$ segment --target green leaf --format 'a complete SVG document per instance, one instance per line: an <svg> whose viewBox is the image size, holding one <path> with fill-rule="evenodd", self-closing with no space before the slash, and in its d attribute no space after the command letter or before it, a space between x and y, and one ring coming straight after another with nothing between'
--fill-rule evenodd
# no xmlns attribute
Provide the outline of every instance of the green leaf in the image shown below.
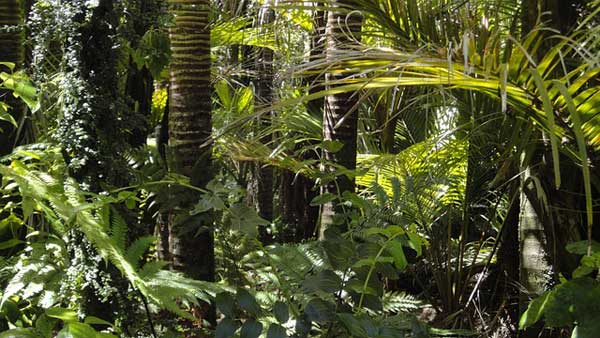
<svg viewBox="0 0 600 338"><path fill-rule="evenodd" d="M600 320L589 320L577 325L576 325L573 331L571 338L597 338L600 331Z"/></svg>
<svg viewBox="0 0 600 338"><path fill-rule="evenodd" d="M304 292L310 293L320 291L328 293L332 293L339 290L342 284L341 278L331 270L324 270L315 275L305 278L302 284L302 288Z"/></svg>
<svg viewBox="0 0 600 338"><path fill-rule="evenodd" d="M331 303L319 298L313 298L306 306L304 310L308 320L319 323L323 323L332 320L334 315L334 310L335 306Z"/></svg>
<svg viewBox="0 0 600 338"><path fill-rule="evenodd" d="M18 329L13 329L0 333L0 338L41 338L41 337L34 333L36 332L31 329L25 328L16 328Z"/></svg>
<svg viewBox="0 0 600 338"><path fill-rule="evenodd" d="M280 301L279 301L274 304L273 311L274 315L278 322L282 323L286 323L289 319L289 312L288 305Z"/></svg>
<svg viewBox="0 0 600 338"><path fill-rule="evenodd" d="M137 267L139 266L139 262L143 257L144 254L149 248L157 239L153 236L145 236L135 240L126 250L126 257L127 261L134 266Z"/></svg>
<svg viewBox="0 0 600 338"><path fill-rule="evenodd" d="M337 196L333 194L329 193L325 193L320 195L319 195L312 199L310 203L311 206L317 206L325 204L337 199Z"/></svg>
<svg viewBox="0 0 600 338"><path fill-rule="evenodd" d="M288 338L285 328L277 324L271 324L267 332L267 338Z"/></svg>
<svg viewBox="0 0 600 338"><path fill-rule="evenodd" d="M237 300L241 308L250 314L256 316L260 315L261 309L254 296L244 289L238 289L237 294Z"/></svg>
<svg viewBox="0 0 600 338"><path fill-rule="evenodd" d="M10 322L16 322L23 315L16 302L10 299L8 299L4 300L4 297L5 299L7 295L6 293L2 296L4 301L2 305L2 309L1 309L3 313L7 318Z"/></svg>
<svg viewBox="0 0 600 338"><path fill-rule="evenodd" d="M570 243L566 246L566 250L571 253L579 255L587 255L588 251L588 242L587 240L585 241L581 241ZM592 253L600 252L600 243L596 242L597 241L592 241Z"/></svg>
<svg viewBox="0 0 600 338"><path fill-rule="evenodd" d="M76 311L70 309L55 307L46 310L46 314L48 317L55 318L59 319L65 322L77 322L78 320L78 316L76 312Z"/></svg>
<svg viewBox="0 0 600 338"><path fill-rule="evenodd" d="M217 308L226 316L229 317L234 317L234 313L235 301L231 295L231 294L227 292L225 292L217 294L216 299L215 298Z"/></svg>
<svg viewBox="0 0 600 338"><path fill-rule="evenodd" d="M55 326L58 321L57 319L51 318L44 314L41 314L38 318L35 323L36 330L37 330L41 333L43 337L52 337L52 333Z"/></svg>
<svg viewBox="0 0 600 338"><path fill-rule="evenodd" d="M0 62L0 65L9 68L10 71L13 71L15 67L15 63L9 62Z"/></svg>
<svg viewBox="0 0 600 338"><path fill-rule="evenodd" d="M8 122L14 126L16 128L18 128L18 124L14 118L8 111L9 106L3 102L0 102L0 120L2 120Z"/></svg>
<svg viewBox="0 0 600 338"><path fill-rule="evenodd" d="M356 259L356 248L353 242L342 237L333 229L328 229L325 233L325 240L321 242L327 256L329 262L334 270L344 270L353 265Z"/></svg>
<svg viewBox="0 0 600 338"><path fill-rule="evenodd" d="M561 185L559 158L558 139L556 135L556 127L553 107L545 85L538 69L532 68L530 71L537 86L538 92L542 100L543 106L547 121L547 127L551 142L551 148L553 163L553 167L556 189L559 189Z"/></svg>
<svg viewBox="0 0 600 338"><path fill-rule="evenodd" d="M590 228L593 223L593 216L592 195L590 171L590 165L588 159L587 148L582 126L582 122L581 117L569 92L563 83L559 81L553 81L554 84L559 90L567 104L567 108L571 116L571 119L573 123L573 129L578 147L580 159L582 163L582 171L584 182L584 187L586 203L587 223Z"/></svg>
<svg viewBox="0 0 600 338"><path fill-rule="evenodd" d="M85 324L94 325L105 325L110 327L114 326L109 322L100 318L93 316L87 316L84 321Z"/></svg>
<svg viewBox="0 0 600 338"><path fill-rule="evenodd" d="M68 323L58 334L55 338L85 338L96 337L97 333L92 327L86 324L82 323L72 322L74 323Z"/></svg>
<svg viewBox="0 0 600 338"><path fill-rule="evenodd" d="M423 244L422 238L418 234L411 231L410 230L407 234L409 238L408 242L408 246L417 252L417 257L420 257L422 254L422 242Z"/></svg>
<svg viewBox="0 0 600 338"><path fill-rule="evenodd" d="M352 314L346 313L341 313L337 315L340 320L350 335L358 337L368 337L367 333L364 329L361 324Z"/></svg>
<svg viewBox="0 0 600 338"><path fill-rule="evenodd" d="M397 241L393 240L386 243L386 249L391 255L393 257L395 266L400 270L404 270L408 264L408 263L403 250L402 244Z"/></svg>
<svg viewBox="0 0 600 338"><path fill-rule="evenodd" d="M37 89L32 85L27 76L24 73L19 72L11 74L0 73L0 77L4 82L1 84L6 88L12 90L15 97L20 98L24 102L25 102L30 109L35 109L39 103L38 104L37 97Z"/></svg>
<svg viewBox="0 0 600 338"><path fill-rule="evenodd" d="M331 153L335 153L339 151L343 148L344 144L341 142L333 140L323 140L321 144L322 148Z"/></svg>
<svg viewBox="0 0 600 338"><path fill-rule="evenodd" d="M231 319L227 318L224 318L219 324L216 328L215 333L215 338L228 338L233 337L238 327L237 323Z"/></svg>
<svg viewBox="0 0 600 338"><path fill-rule="evenodd" d="M258 322L254 319L249 319L244 322L240 331L240 338L258 338L262 332L263 327L262 323Z"/></svg>
<svg viewBox="0 0 600 338"><path fill-rule="evenodd" d="M0 242L0 250L3 250L11 248L23 243L26 243L23 241L18 239L14 239L15 238L2 242Z"/></svg>
<svg viewBox="0 0 600 338"><path fill-rule="evenodd" d="M526 328L534 324L539 321L544 311L546 305L548 301L551 296L551 292L546 292L546 293L535 299L530 303L527 310L523 314L520 319L519 323L519 327L522 329Z"/></svg>

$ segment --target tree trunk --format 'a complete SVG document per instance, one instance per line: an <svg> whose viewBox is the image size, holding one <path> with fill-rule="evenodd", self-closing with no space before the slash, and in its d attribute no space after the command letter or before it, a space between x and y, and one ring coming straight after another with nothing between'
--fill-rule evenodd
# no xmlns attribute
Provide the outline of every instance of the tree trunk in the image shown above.
<svg viewBox="0 0 600 338"><path fill-rule="evenodd" d="M292 242L297 242L314 237L319 215L319 208L309 205L313 198L317 196L316 185L314 179L286 170L282 171L280 185L280 209L282 222L285 228L280 231L280 240L285 243ZM323 58L325 48L325 32L327 11L319 10L313 13L313 29L311 35L311 41L310 62ZM309 114L318 117L323 117L324 99L320 98L307 102L306 107ZM313 94L324 89L319 84L320 80L318 76L308 76L303 80L309 88L309 94ZM313 152L304 152L301 160L316 160L317 158ZM305 141L297 145L297 151L305 146L314 146L311 142Z"/></svg>
<svg viewBox="0 0 600 338"><path fill-rule="evenodd" d="M344 146L337 152L324 149L324 158L328 162L323 170L325 174L335 175L337 165L348 170L354 170L356 166L357 144L358 102L356 93L349 92L326 96L323 118L323 140L337 142ZM359 41L362 24L362 19L358 13L348 11L349 6L355 1L345 0L339 0L331 2L331 9L328 14L326 33L327 39L326 59L330 62L335 62L339 57L340 51ZM323 188L323 192L338 195L348 192L355 192L355 182L353 177L342 174L327 182ZM323 205L321 213L320 238L322 238L326 229L334 223L333 216L338 212L332 202ZM326 82L330 83L343 79L349 75L344 75L329 73L326 77ZM330 84L329 89L334 88L336 84Z"/></svg>
<svg viewBox="0 0 600 338"><path fill-rule="evenodd" d="M199 187L205 187L212 177L211 140L211 96L210 69L211 65L210 54L210 28L209 24L210 0L172 0L170 10L175 18L175 25L170 30L172 57L170 72L169 124L169 163L171 171L190 177L193 185ZM211 217L204 217L203 224L198 224L199 219L189 219L189 208L197 199L197 193L190 191L174 196L180 200L180 209L171 230L170 239L174 268L184 272L193 278L214 281L214 243L212 230L207 230L196 235L196 231L202 226L211 227Z"/></svg>
<svg viewBox="0 0 600 338"><path fill-rule="evenodd" d="M170 69L169 105L168 128L169 133L167 160L170 171L189 177L193 186L204 188L213 177L211 129L211 99L212 93L211 80L210 27L210 0L170 0L170 11L176 20L170 31L172 57ZM190 210L198 199L198 193L189 189L173 188L171 198L176 206L168 217L169 248L172 266L176 270L181 271L191 278L208 281L215 281L214 237L213 230L214 215L209 212L190 217ZM216 321L215 309L206 305L202 308L195 310L199 317L214 325ZM189 322L184 325L191 327Z"/></svg>
<svg viewBox="0 0 600 338"><path fill-rule="evenodd" d="M273 104L273 51L268 48L258 48L255 57L255 67L257 74L257 80L255 88L255 107ZM258 214L263 218L269 221L273 221L273 167L256 163L255 173L256 177L257 189L256 203ZM266 0L260 10L258 23L260 28L273 23L275 18L275 12L271 7L271 0ZM267 128L270 126L273 112L268 112L259 118L259 128ZM260 239L263 244L270 244L273 240L272 235L267 232L265 227L261 226L259 230ZM262 143L268 145L272 140L272 136L269 132L261 140Z"/></svg>
<svg viewBox="0 0 600 338"><path fill-rule="evenodd" d="M20 27L23 17L19 0L0 0L0 62L10 62L15 64L15 70L19 69L24 61L23 34ZM9 123L5 121L0 121L0 156L10 153L18 140L17 129ZM0 91L0 99L3 99L11 108L10 113L17 122L21 120L24 108L18 99L15 99L12 94L5 91ZM9 71L4 67L0 67L0 71Z"/></svg>
<svg viewBox="0 0 600 338"><path fill-rule="evenodd" d="M545 214L543 203L538 199L540 186L534 183L534 178L531 174L531 167L526 167L522 176L521 181L520 210L519 221L520 283L528 293L520 295L521 313L525 311L530 298L540 296L550 285L552 278L551 272L552 268L549 262L547 247L547 239L543 229L545 225L542 221ZM527 330L523 333L523 337L537 337L539 329L534 327Z"/></svg>

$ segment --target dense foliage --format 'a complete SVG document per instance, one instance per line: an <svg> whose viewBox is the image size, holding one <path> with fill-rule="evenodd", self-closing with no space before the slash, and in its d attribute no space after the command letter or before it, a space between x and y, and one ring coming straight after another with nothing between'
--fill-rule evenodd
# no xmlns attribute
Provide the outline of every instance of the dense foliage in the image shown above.
<svg viewBox="0 0 600 338"><path fill-rule="evenodd" d="M310 1L288 0L76 0L0 0L0 338L175 337L574 337L595 338L600 330L600 233L598 226L600 143L600 0L336 0Z"/></svg>

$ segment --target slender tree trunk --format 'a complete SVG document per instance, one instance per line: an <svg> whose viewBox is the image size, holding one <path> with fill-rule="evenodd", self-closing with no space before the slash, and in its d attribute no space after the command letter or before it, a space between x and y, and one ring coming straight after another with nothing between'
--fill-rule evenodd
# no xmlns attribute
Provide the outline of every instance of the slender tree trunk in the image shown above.
<svg viewBox="0 0 600 338"><path fill-rule="evenodd" d="M552 278L551 272L552 268L549 261L547 239L543 229L545 225L542 221L545 214L544 207L538 196L540 187L535 185L534 180L531 174L531 167L526 167L522 175L521 182L520 209L519 222L520 264L520 283L527 292L520 295L521 313L525 311L530 297L537 297L547 290L550 285ZM537 337L538 333L538 328L530 328L523 333L523 337Z"/></svg>
<svg viewBox="0 0 600 338"><path fill-rule="evenodd" d="M326 96L323 118L323 141L341 142L342 148L336 152L324 150L324 159L330 163L324 169L325 174L335 174L337 165L351 171L356 168L358 111L357 102L357 95L353 93L343 93ZM359 41L362 24L362 19L358 13L347 11L354 1L348 0L338 0L331 3L331 9L328 14L326 33L327 37L327 46L326 57L331 63L339 59L340 51ZM355 192L355 179L346 175L339 175L323 187L323 192L339 195L345 192ZM321 216L320 237L322 238L325 230L334 223L333 217L337 210L332 202L323 205ZM348 76L330 73L325 77L328 83L340 80ZM333 88L337 85L333 84L329 88Z"/></svg>
<svg viewBox="0 0 600 338"><path fill-rule="evenodd" d="M191 178L191 184L197 187L204 187L213 177L211 133L212 129L211 112L211 76L210 31L210 0L169 0L170 10L176 20L170 31L172 57L170 69L169 105L168 128L169 133L167 160L170 171ZM197 192L187 189L180 190L174 187L171 197L176 206L168 217L169 248L172 266L176 270L181 271L191 278L208 281L215 281L214 235L213 230L214 216L210 212L190 217L190 210L199 198ZM216 321L215 309L205 304L202 308L194 310L198 316L214 325ZM191 327L192 323L184 324Z"/></svg>
<svg viewBox="0 0 600 338"><path fill-rule="evenodd" d="M268 48L258 48L255 57L255 68L257 72L257 80L255 88L255 107L273 104L273 51ZM261 217L269 221L273 221L273 167L257 163L255 170L257 189L257 196L256 203L258 212ZM275 19L275 11L273 10L271 0L266 0L259 12L259 27L262 28L273 23ZM259 128L267 128L270 126L273 112L269 112L259 118ZM261 226L259 230L260 237L262 244L270 244L273 240L272 235L268 234L265 228ZM268 145L272 140L272 136L269 132L261 140L262 143Z"/></svg>
<svg viewBox="0 0 600 338"><path fill-rule="evenodd" d="M24 61L23 34L20 26L22 23L23 17L19 0L0 0L0 62L10 62L15 64L15 70L19 69ZM0 121L0 156L10 153L18 140L17 129L9 123L4 121ZM4 91L0 91L0 99L8 104L11 108L10 113L17 122L21 120L24 108L20 101L14 98L11 93ZM0 71L10 71L4 67L0 67Z"/></svg>
<svg viewBox="0 0 600 338"><path fill-rule="evenodd" d="M309 205L313 198L317 196L316 185L314 179L293 172L285 169L281 174L280 189L280 207L282 222L286 228L282 229L280 238L281 242L298 242L315 236L315 231L319 216L319 208ZM323 57L325 49L325 32L327 11L319 10L313 13L313 30L311 34L311 48L309 61L314 61ZM324 99L320 98L309 101L306 106L308 112L313 116L321 118L323 115ZM324 89L318 84L322 80L315 76L309 76L303 80L309 88L309 95ZM301 160L316 160L317 158L313 152L305 152L302 156ZM303 142L297 146L297 150L305 146L315 145L308 142Z"/></svg>

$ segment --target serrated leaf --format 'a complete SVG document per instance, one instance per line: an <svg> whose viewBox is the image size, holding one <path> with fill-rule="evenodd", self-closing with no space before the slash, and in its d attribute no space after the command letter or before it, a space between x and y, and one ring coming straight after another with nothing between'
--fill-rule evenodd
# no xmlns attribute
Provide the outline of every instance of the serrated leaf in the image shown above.
<svg viewBox="0 0 600 338"><path fill-rule="evenodd" d="M330 270L324 270L315 275L305 278L302 284L302 289L306 292L310 293L320 291L328 293L334 292L340 289L342 282L341 278L334 272Z"/></svg>
<svg viewBox="0 0 600 338"><path fill-rule="evenodd" d="M328 229L325 234L325 240L321 242L327 256L329 262L334 270L344 270L351 266L355 262L356 256L356 248L353 242L342 237L332 229Z"/></svg>
<svg viewBox="0 0 600 338"><path fill-rule="evenodd" d="M244 322L240 331L240 338L258 338L262 332L263 327L262 323L259 322L254 319L249 319Z"/></svg>
<svg viewBox="0 0 600 338"><path fill-rule="evenodd" d="M261 309L254 296L244 289L238 289L237 294L237 300L241 308L250 314L254 316L259 316Z"/></svg>
<svg viewBox="0 0 600 338"><path fill-rule="evenodd" d="M271 324L267 332L267 338L288 338L285 328L277 324Z"/></svg>
<svg viewBox="0 0 600 338"><path fill-rule="evenodd" d="M225 318L220 322L216 328L215 333L215 338L228 338L233 337L238 327L237 323L231 319L227 318Z"/></svg>
<svg viewBox="0 0 600 338"><path fill-rule="evenodd" d="M319 323L323 323L329 321L333 319L334 311L335 306L332 304L322 299L318 298L313 298L306 306L304 310L308 320Z"/></svg>
<svg viewBox="0 0 600 338"><path fill-rule="evenodd" d="M289 312L288 305L280 301L279 301L274 304L273 308L273 312L278 322L282 323L286 323L289 319Z"/></svg>
<svg viewBox="0 0 600 338"><path fill-rule="evenodd" d="M226 316L229 317L234 317L235 300L233 298L230 293L224 292L222 293L217 294L216 299L215 298L217 308Z"/></svg>
<svg viewBox="0 0 600 338"><path fill-rule="evenodd" d="M354 318L352 314L346 313L341 313L337 315L340 320L347 330L350 335L358 337L368 337L367 332L363 328L358 320Z"/></svg>
<svg viewBox="0 0 600 338"><path fill-rule="evenodd" d="M137 268L139 266L139 262L143 255L156 240L155 236L147 236L136 239L128 248L125 255L128 262Z"/></svg>

